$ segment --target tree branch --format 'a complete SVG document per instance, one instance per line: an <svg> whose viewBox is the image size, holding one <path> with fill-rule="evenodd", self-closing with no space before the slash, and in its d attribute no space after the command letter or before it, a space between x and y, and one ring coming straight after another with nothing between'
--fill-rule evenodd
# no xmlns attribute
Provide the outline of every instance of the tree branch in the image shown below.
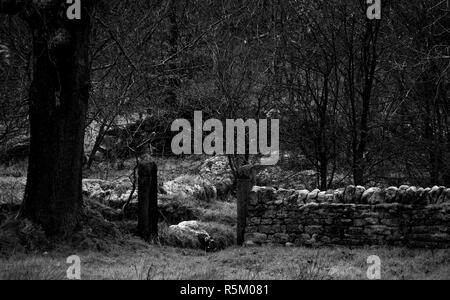
<svg viewBox="0 0 450 300"><path fill-rule="evenodd" d="M28 5L33 3L33 0L0 0L0 13L13 15L18 13L22 10Z"/></svg>

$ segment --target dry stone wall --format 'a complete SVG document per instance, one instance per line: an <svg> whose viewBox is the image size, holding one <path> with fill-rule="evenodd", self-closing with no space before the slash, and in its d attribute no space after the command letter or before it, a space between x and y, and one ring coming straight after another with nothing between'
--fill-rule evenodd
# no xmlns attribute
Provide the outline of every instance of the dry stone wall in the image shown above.
<svg viewBox="0 0 450 300"><path fill-rule="evenodd" d="M251 192L248 205L248 214L246 228L246 244L255 244L314 245L352 245L356 246L371 245L389 245L419 247L450 248L450 189L442 187L435 187L426 189L406 186L385 188L387 189L349 186L345 189L333 190L325 192L317 190L312 191L280 190L264 187L255 187Z"/></svg>

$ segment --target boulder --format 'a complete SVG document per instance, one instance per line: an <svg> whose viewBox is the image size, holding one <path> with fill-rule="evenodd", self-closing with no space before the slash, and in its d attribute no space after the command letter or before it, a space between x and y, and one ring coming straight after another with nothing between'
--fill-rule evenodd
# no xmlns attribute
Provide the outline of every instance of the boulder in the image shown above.
<svg viewBox="0 0 450 300"><path fill-rule="evenodd" d="M378 203L380 199L379 195L381 191L381 189L376 187L374 187L367 189L363 194L361 199L361 203L364 204L377 204L377 201Z"/></svg>
<svg viewBox="0 0 450 300"><path fill-rule="evenodd" d="M245 235L245 241L247 242L251 242L254 244L261 245L266 243L268 238L266 234L260 233L249 233Z"/></svg>
<svg viewBox="0 0 450 300"><path fill-rule="evenodd" d="M169 227L169 233L179 239L181 239L183 244L188 244L192 241L197 240L199 244L199 248L207 250L214 250L215 246L214 245L214 241L206 231L202 229L198 221L184 221L177 225L173 225Z"/></svg>

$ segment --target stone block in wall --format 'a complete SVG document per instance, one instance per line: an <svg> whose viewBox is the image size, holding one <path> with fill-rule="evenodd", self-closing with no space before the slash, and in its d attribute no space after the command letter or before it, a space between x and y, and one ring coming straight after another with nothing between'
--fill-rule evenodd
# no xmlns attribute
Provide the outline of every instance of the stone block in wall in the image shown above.
<svg viewBox="0 0 450 300"><path fill-rule="evenodd" d="M261 221L261 225L269 225L273 224L273 220L268 218L263 218Z"/></svg>
<svg viewBox="0 0 450 300"><path fill-rule="evenodd" d="M309 241L311 240L311 235L305 233L298 236L297 237L294 241L294 243L296 246L300 246L304 245Z"/></svg>
<svg viewBox="0 0 450 300"><path fill-rule="evenodd" d="M369 217L364 219L366 225L379 225L380 222L378 218L374 217Z"/></svg>
<svg viewBox="0 0 450 300"><path fill-rule="evenodd" d="M438 233L450 233L449 228L446 226L426 226L421 225L417 226L412 226L410 230L411 233L414 234L422 234L431 232Z"/></svg>
<svg viewBox="0 0 450 300"><path fill-rule="evenodd" d="M290 225L286 225L286 231L292 233L296 233L294 234L300 233L299 226L294 224L288 224Z"/></svg>
<svg viewBox="0 0 450 300"><path fill-rule="evenodd" d="M353 221L353 225L356 227L362 227L366 225L366 223L365 219L354 219Z"/></svg>
<svg viewBox="0 0 450 300"><path fill-rule="evenodd" d="M322 219L322 224L325 225L333 225L335 223L333 218L331 217L327 217Z"/></svg>
<svg viewBox="0 0 450 300"><path fill-rule="evenodd" d="M408 235L408 239L415 241L433 243L440 243L444 242L446 243L450 242L450 235L445 233L423 233L419 234L416 233Z"/></svg>
<svg viewBox="0 0 450 300"><path fill-rule="evenodd" d="M437 204L442 204L448 202L450 202L450 188L446 188L448 189L444 189L439 198L437 202Z"/></svg>
<svg viewBox="0 0 450 300"><path fill-rule="evenodd" d="M250 224L255 225L260 225L261 223L261 218L259 217L254 217L250 218Z"/></svg>
<svg viewBox="0 0 450 300"><path fill-rule="evenodd" d="M259 205L260 203L264 204L270 202L274 200L275 189L270 187L254 187L250 193L250 205Z"/></svg>
<svg viewBox="0 0 450 300"><path fill-rule="evenodd" d="M352 185L348 186L347 186L344 192L344 203L356 203L355 200L356 187Z"/></svg>
<svg viewBox="0 0 450 300"><path fill-rule="evenodd" d="M320 191L321 190L318 189L314 190L308 194L306 203L312 203L317 201L318 193L319 195Z"/></svg>
<svg viewBox="0 0 450 300"><path fill-rule="evenodd" d="M306 233L311 235L312 234L317 234L322 232L323 231L323 227L319 225L313 225L309 226L305 226L304 230L305 230Z"/></svg>
<svg viewBox="0 0 450 300"><path fill-rule="evenodd" d="M381 219L380 223L383 225L389 226L392 227L396 227L400 226L401 222L399 218L384 218L386 219Z"/></svg>
<svg viewBox="0 0 450 300"><path fill-rule="evenodd" d="M363 226L356 226L356 224L356 223L360 223L359 222L355 222L355 225L355 226L353 226L348 227L347 232L350 236L358 237L359 236L363 236L364 234L364 230ZM363 220L360 221L364 222ZM357 220L353 220L355 221Z"/></svg>
<svg viewBox="0 0 450 300"><path fill-rule="evenodd" d="M300 205L306 204L307 198L310 192L309 190L301 190L299 191L298 192L298 197L297 204Z"/></svg>
<svg viewBox="0 0 450 300"><path fill-rule="evenodd" d="M246 232L249 233L253 233L258 231L258 227L256 226L247 226L246 228Z"/></svg>
<svg viewBox="0 0 450 300"><path fill-rule="evenodd" d="M277 243L278 244L287 244L285 243L289 242L289 235L285 233L277 233L273 235L273 242Z"/></svg>
<svg viewBox="0 0 450 300"><path fill-rule="evenodd" d="M284 204L283 200L281 199L277 200L276 199L273 203L277 206L277 208Z"/></svg>
<svg viewBox="0 0 450 300"><path fill-rule="evenodd" d="M259 233L260 232L255 232L253 233L249 233L245 234L245 241L250 241L258 245L261 245L267 242L268 236L267 238L267 234Z"/></svg>
<svg viewBox="0 0 450 300"><path fill-rule="evenodd" d="M265 212L263 216L263 218L269 219L273 219L276 218L277 214L277 210L276 209L272 209L268 208Z"/></svg>
<svg viewBox="0 0 450 300"><path fill-rule="evenodd" d="M409 186L405 185L401 185L403 186L400 186L398 191L397 198L397 202L400 203L405 204L407 203L406 199L406 195L407 191L409 188Z"/></svg>
<svg viewBox="0 0 450 300"><path fill-rule="evenodd" d="M428 200L429 198L429 204L437 204L440 196L445 189L446 188L442 187L435 186L430 190L428 196L429 194Z"/></svg>
<svg viewBox="0 0 450 300"><path fill-rule="evenodd" d="M290 203L296 203L298 198L298 196L297 191L294 190L280 189L274 192L274 199L276 202L277 203L281 201L281 203L285 202Z"/></svg>
<svg viewBox="0 0 450 300"><path fill-rule="evenodd" d="M257 206L259 203L259 196L258 192L260 192L255 188L253 188L249 195L249 203L248 201L249 206Z"/></svg>
<svg viewBox="0 0 450 300"><path fill-rule="evenodd" d="M450 188L449 188L445 190L445 198L443 203L449 203L450 205Z"/></svg>
<svg viewBox="0 0 450 300"><path fill-rule="evenodd" d="M412 186L407 189L405 194L404 197L403 203L406 204L413 204L416 202L417 192L418 191L417 187L413 186Z"/></svg>
<svg viewBox="0 0 450 300"><path fill-rule="evenodd" d="M334 203L344 203L344 197L345 189L337 189L334 194Z"/></svg>
<svg viewBox="0 0 450 300"><path fill-rule="evenodd" d="M334 190L328 190L325 195L325 202L328 203L333 203L334 201Z"/></svg>
<svg viewBox="0 0 450 300"><path fill-rule="evenodd" d="M423 206L428 205L429 202L428 197L429 197L428 195L431 190L430 188L419 188L417 192L416 198L415 205L419 205Z"/></svg>
<svg viewBox="0 0 450 300"><path fill-rule="evenodd" d="M380 204L385 202L385 191L377 187L373 187L365 191L361 199L362 204L369 204L373 205Z"/></svg>
<svg viewBox="0 0 450 300"><path fill-rule="evenodd" d="M379 188L372 187L372 188L367 189L363 194L361 200L361 204L369 204L369 201L370 199L377 190L379 190Z"/></svg>
<svg viewBox="0 0 450 300"><path fill-rule="evenodd" d="M366 235L370 237L376 235L381 235L385 236L390 235L391 231L388 226L384 225L367 225L369 226L365 226L364 231Z"/></svg>
<svg viewBox="0 0 450 300"><path fill-rule="evenodd" d="M356 188L355 195L355 199L354 203L358 203L357 204L361 202L362 195L363 195L366 190L363 186L357 186Z"/></svg>
<svg viewBox="0 0 450 300"><path fill-rule="evenodd" d="M293 225L298 224L298 219L295 218L291 218L289 217L285 219L285 224L288 225Z"/></svg>
<svg viewBox="0 0 450 300"><path fill-rule="evenodd" d="M318 203L326 203L326 192L324 191L322 191L318 193L317 200Z"/></svg>
<svg viewBox="0 0 450 300"><path fill-rule="evenodd" d="M397 202L397 194L399 189L396 187L390 187L386 189L386 193L385 198L386 203L393 203Z"/></svg>
<svg viewBox="0 0 450 300"><path fill-rule="evenodd" d="M386 194L385 190L381 189L376 189L376 190L372 195L369 200L369 204L374 205L382 204L385 203L385 194Z"/></svg>

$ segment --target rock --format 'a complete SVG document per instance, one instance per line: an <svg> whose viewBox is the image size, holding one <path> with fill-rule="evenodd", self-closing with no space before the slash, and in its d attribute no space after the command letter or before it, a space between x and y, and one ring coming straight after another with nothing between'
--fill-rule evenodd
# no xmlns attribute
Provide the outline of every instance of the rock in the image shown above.
<svg viewBox="0 0 450 300"><path fill-rule="evenodd" d="M432 190L429 188L424 189L420 188L418 191L418 194L415 205L420 205L424 206L429 204L429 192Z"/></svg>
<svg viewBox="0 0 450 300"><path fill-rule="evenodd" d="M386 189L386 192L385 199L387 203L395 203L397 201L397 197L398 189L397 187L390 187Z"/></svg>
<svg viewBox="0 0 450 300"><path fill-rule="evenodd" d="M298 197L297 193L298 192L294 190L280 189L276 191L275 196L276 201L281 201L282 204L285 200L286 201L289 203L293 203L295 200L295 203Z"/></svg>
<svg viewBox="0 0 450 300"><path fill-rule="evenodd" d="M417 194L418 189L415 186L411 186L406 192L404 196L403 204L414 204Z"/></svg>
<svg viewBox="0 0 450 300"><path fill-rule="evenodd" d="M320 192L319 194L318 192L317 201L319 203L325 203L326 201L326 192Z"/></svg>
<svg viewBox="0 0 450 300"><path fill-rule="evenodd" d="M355 203L355 199L356 187L352 185L351 185L347 187L344 192L344 203Z"/></svg>
<svg viewBox="0 0 450 300"><path fill-rule="evenodd" d="M257 247L258 245L256 244L252 241L245 241L243 245L244 247L249 248Z"/></svg>
<svg viewBox="0 0 450 300"><path fill-rule="evenodd" d="M397 202L402 204L406 204L407 202L407 194L406 196L407 191L410 187L406 185L402 185L398 190L397 195Z"/></svg>
<svg viewBox="0 0 450 300"><path fill-rule="evenodd" d="M374 205L381 204L385 203L385 191L379 188L375 188L375 192L372 195L369 200L369 204Z"/></svg>
<svg viewBox="0 0 450 300"><path fill-rule="evenodd" d="M345 190L343 189L339 189L334 192L334 203L344 203L344 194Z"/></svg>
<svg viewBox="0 0 450 300"><path fill-rule="evenodd" d="M321 192L319 191L321 190L317 189L309 193L307 197L307 201L305 202L309 203L316 202L318 194Z"/></svg>
<svg viewBox="0 0 450 300"><path fill-rule="evenodd" d="M214 250L214 241L206 231L201 228L200 224L196 221L184 221L177 225L173 225L169 227L170 233L175 234L178 238L193 239L197 239L200 244L200 248L207 250Z"/></svg>
<svg viewBox="0 0 450 300"><path fill-rule="evenodd" d="M325 202L328 203L333 203L334 201L334 190L330 190L326 192L325 198Z"/></svg>
<svg viewBox="0 0 450 300"><path fill-rule="evenodd" d="M443 187L434 186L429 193L429 203L432 204L438 204L440 196L444 192L445 188Z"/></svg>
<svg viewBox="0 0 450 300"><path fill-rule="evenodd" d="M179 177L172 181L166 182L163 186L168 195L177 195L183 198L187 198L191 197L208 202L217 198L217 192L216 188L212 184L212 183L198 176L185 175Z"/></svg>
<svg viewBox="0 0 450 300"><path fill-rule="evenodd" d="M439 200L439 204L446 203L450 203L450 188L448 188L444 190Z"/></svg>
<svg viewBox="0 0 450 300"><path fill-rule="evenodd" d="M278 244L283 244L287 243L289 239L289 235L284 233L275 233L273 237L274 242Z"/></svg>
<svg viewBox="0 0 450 300"><path fill-rule="evenodd" d="M364 193L366 189L362 186L357 186L356 188L355 195L355 199L354 203L360 203L361 201L362 196Z"/></svg>
<svg viewBox="0 0 450 300"><path fill-rule="evenodd" d="M255 244L261 245L266 243L267 241L267 235L262 233L249 233L245 235L245 241L250 241L254 243Z"/></svg>
<svg viewBox="0 0 450 300"><path fill-rule="evenodd" d="M307 190L301 190L299 191L298 192L298 198L297 202L299 205L306 204L307 198L310 192Z"/></svg>
<svg viewBox="0 0 450 300"><path fill-rule="evenodd" d="M369 204L370 202L370 200L375 193L380 191L380 189L378 188L373 187L368 189L363 193L363 194L361 198L361 204Z"/></svg>

